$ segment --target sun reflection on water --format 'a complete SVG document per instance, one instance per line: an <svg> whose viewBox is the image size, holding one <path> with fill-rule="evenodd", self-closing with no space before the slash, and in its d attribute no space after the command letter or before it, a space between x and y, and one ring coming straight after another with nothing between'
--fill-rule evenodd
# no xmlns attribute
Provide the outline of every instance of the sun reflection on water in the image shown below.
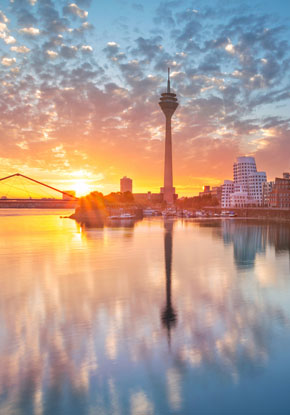
<svg viewBox="0 0 290 415"><path fill-rule="evenodd" d="M185 376L194 376L197 370L207 371L238 385L249 372L257 374L272 364L273 337L279 327L289 337L290 320L289 293L289 262L290 232L277 225L220 221L211 226L196 222L164 222L160 220L142 221L129 230L121 227L101 230L89 230L78 228L75 222L55 215L36 215L0 217L1 281L0 308L1 315L0 342L0 413L18 412L21 406L33 407L34 413L49 413L58 413L65 404L74 411L84 407L110 413L153 414L157 410L171 410L181 414L188 398L187 385L183 380ZM154 384L164 392L154 396ZM64 390L72 397L71 404L66 401ZM59 391L52 402L53 390Z"/></svg>

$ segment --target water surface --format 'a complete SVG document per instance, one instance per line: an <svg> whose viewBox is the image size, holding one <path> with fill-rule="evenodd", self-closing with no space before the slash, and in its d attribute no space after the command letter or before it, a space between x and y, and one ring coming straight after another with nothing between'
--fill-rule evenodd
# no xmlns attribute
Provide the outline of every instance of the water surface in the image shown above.
<svg viewBox="0 0 290 415"><path fill-rule="evenodd" d="M124 223L105 229L82 229L72 220L60 218L64 211L0 210L0 414L96 414L105 415L190 414L290 414L290 278L289 274L290 252L290 225L232 219L210 221L147 219L134 223Z"/></svg>

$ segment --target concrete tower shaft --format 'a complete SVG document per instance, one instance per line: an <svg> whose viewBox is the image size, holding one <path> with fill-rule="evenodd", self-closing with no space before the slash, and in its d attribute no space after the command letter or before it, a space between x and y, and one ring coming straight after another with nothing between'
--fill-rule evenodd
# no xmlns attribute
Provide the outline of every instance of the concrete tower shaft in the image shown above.
<svg viewBox="0 0 290 415"><path fill-rule="evenodd" d="M165 153L164 176L164 186L161 190L164 199L168 204L172 204L174 201L175 188L173 186L172 158L172 145L171 122L171 118L175 111L178 106L178 101L176 97L176 94L171 92L170 87L170 69L168 68L167 92L161 94L160 100L159 104L165 116L166 120L165 146Z"/></svg>

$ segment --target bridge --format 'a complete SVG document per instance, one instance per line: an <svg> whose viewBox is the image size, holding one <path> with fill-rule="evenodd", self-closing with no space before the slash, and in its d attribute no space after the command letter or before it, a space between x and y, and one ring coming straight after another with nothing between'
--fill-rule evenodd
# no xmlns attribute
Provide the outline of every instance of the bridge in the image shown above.
<svg viewBox="0 0 290 415"><path fill-rule="evenodd" d="M78 202L78 198L71 192L67 191L63 191L40 181L19 173L17 173L1 178L0 179L0 208L69 208L74 209ZM32 197L32 194L35 194L35 190L32 192L28 189L25 182L20 189L19 184L15 187L15 182L11 183L11 179L15 180L16 178L20 178L46 191L45 197ZM19 195L8 197L8 196L14 188L18 192L25 192L27 196L25 197L19 197ZM50 194L48 194L47 190L52 191L62 197L60 198L54 197ZM4 192L1 186L4 182L7 191L1 195L1 191Z"/></svg>

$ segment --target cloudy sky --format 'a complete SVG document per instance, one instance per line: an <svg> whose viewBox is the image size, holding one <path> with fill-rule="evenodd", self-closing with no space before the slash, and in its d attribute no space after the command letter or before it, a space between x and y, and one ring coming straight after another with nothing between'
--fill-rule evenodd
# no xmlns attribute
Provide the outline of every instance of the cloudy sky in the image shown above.
<svg viewBox="0 0 290 415"><path fill-rule="evenodd" d="M18 171L65 189L73 188L77 180L85 180L91 190L96 189L107 193L118 189L120 176L126 175L133 178L135 191L158 191L162 185L164 141L164 117L158 106L158 96L165 89L167 65L172 69L172 87L178 95L180 105L173 120L174 132L174 183L180 196L197 194L204 184L216 185L232 177L232 165L235 157L246 154L255 156L258 169L267 172L269 180L290 170L290 76L289 26L290 6L289 0L239 1L204 0L200 1L178 0L166 1L108 0L0 0L0 176L12 174Z"/></svg>

